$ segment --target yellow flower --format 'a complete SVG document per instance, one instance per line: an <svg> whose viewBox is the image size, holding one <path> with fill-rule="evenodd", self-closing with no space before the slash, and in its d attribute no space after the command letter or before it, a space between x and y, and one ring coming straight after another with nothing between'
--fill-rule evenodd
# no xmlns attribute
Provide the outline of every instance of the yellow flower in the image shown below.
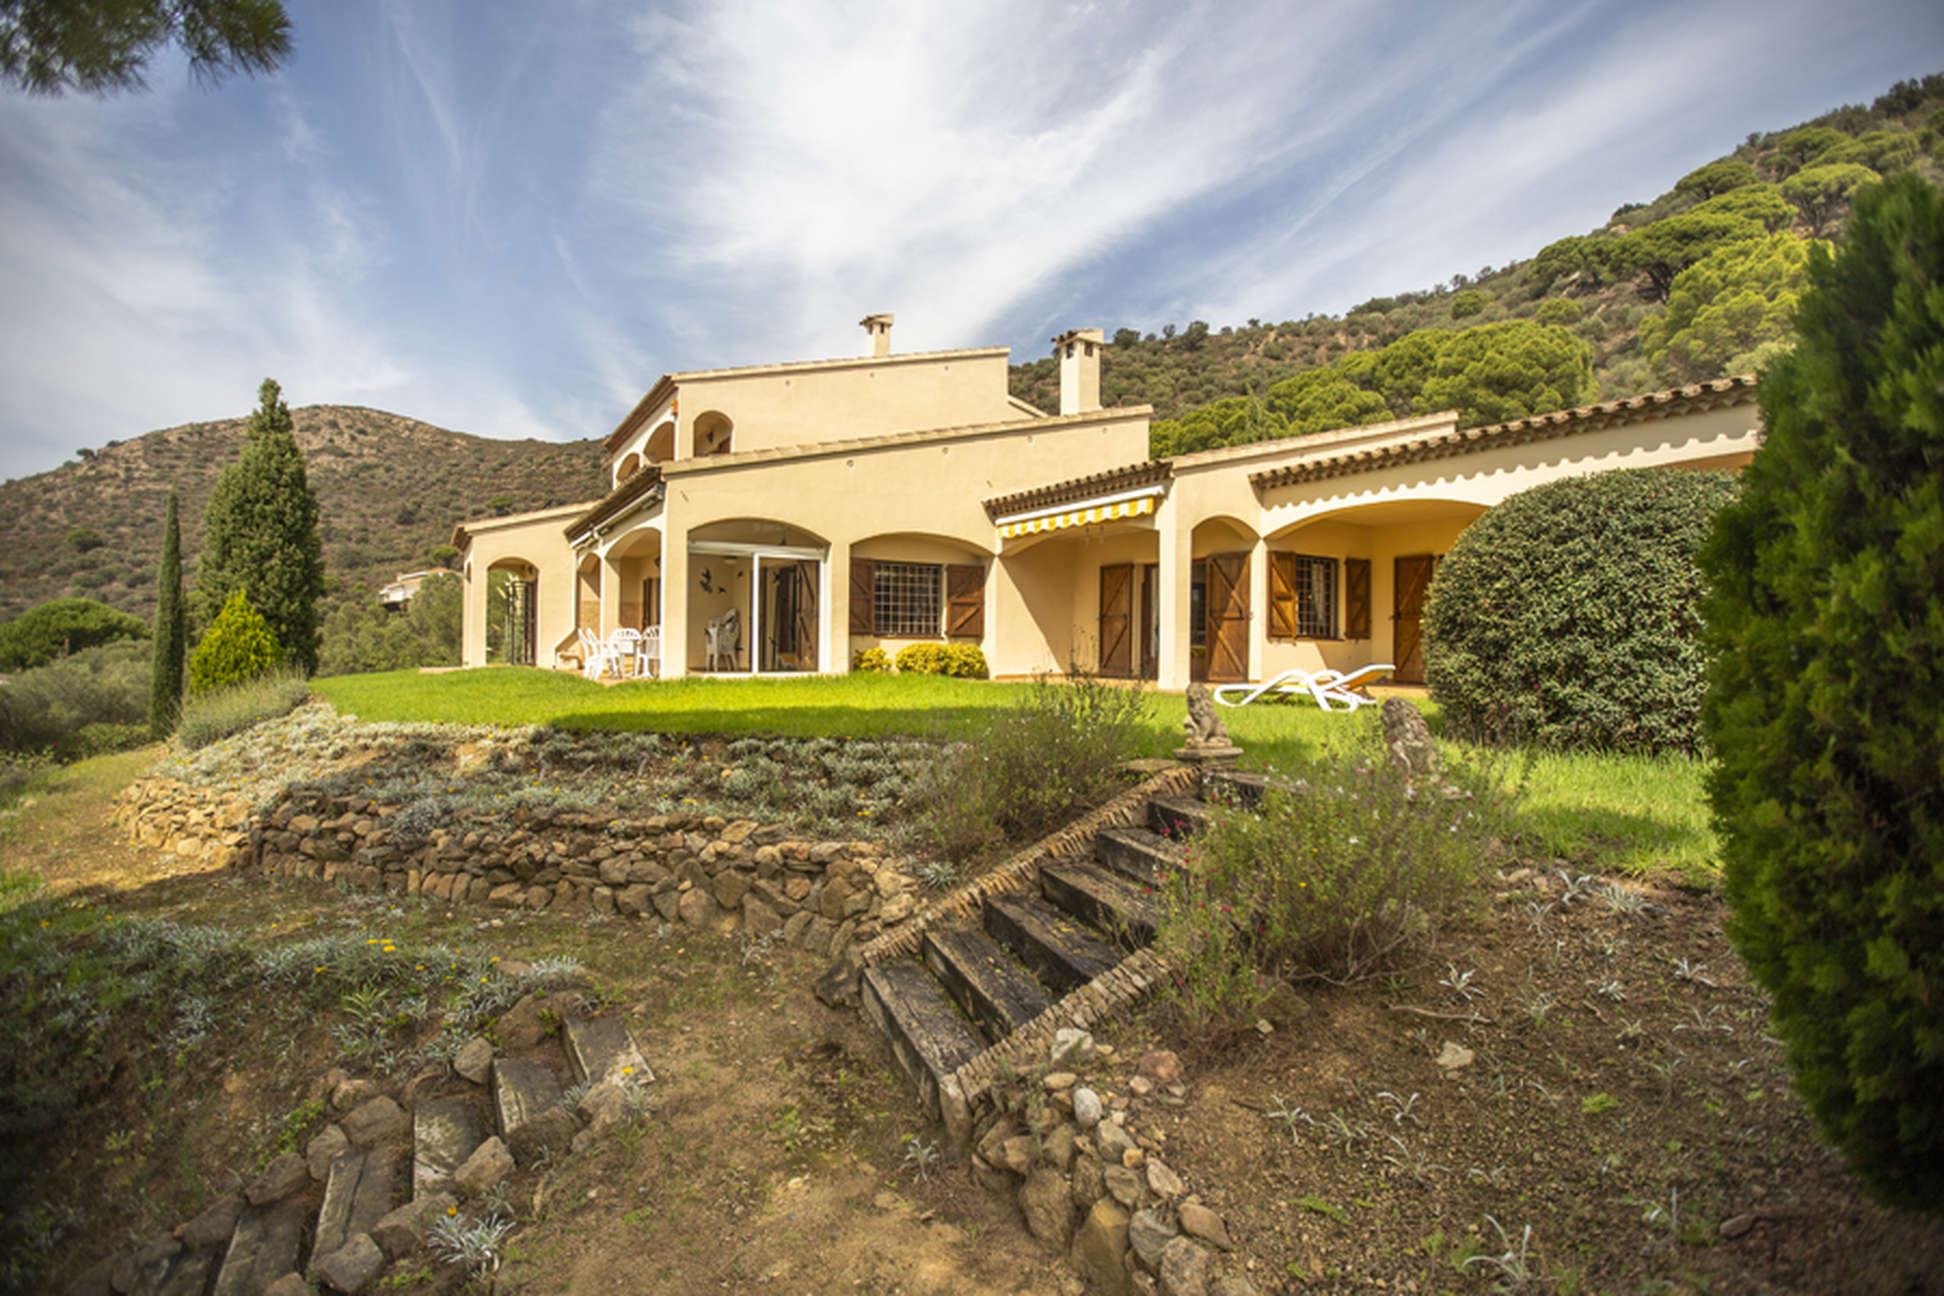
<svg viewBox="0 0 1944 1296"><path fill-rule="evenodd" d="M322 965L315 968L314 972L320 974L326 971L326 967Z"/></svg>
<svg viewBox="0 0 1944 1296"><path fill-rule="evenodd" d="M496 964L500 962L500 958L497 956L492 956L489 960L490 963Z"/></svg>

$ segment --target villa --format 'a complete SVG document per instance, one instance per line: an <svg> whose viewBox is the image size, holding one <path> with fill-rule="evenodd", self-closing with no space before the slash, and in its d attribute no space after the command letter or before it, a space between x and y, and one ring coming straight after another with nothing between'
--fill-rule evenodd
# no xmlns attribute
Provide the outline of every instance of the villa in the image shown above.
<svg viewBox="0 0 1944 1296"><path fill-rule="evenodd" d="M453 539L464 557L464 662L563 666L580 656L581 633L659 627L662 675L844 673L860 651L928 641L978 644L997 677L1063 672L1070 663L1167 687L1270 677L1280 671L1394 662L1398 682L1422 680L1419 615L1436 562L1470 521L1506 497L1553 479L1634 466L1737 469L1760 441L1754 377L1745 376L1461 431L1451 412L1150 460L1148 407L1100 406L1101 331L1076 328L1055 339L1061 378L1058 414L1011 397L1005 347L894 354L888 313L863 319L869 349L859 357L665 374L605 439L602 459L611 490L600 500L460 524Z"/></svg>

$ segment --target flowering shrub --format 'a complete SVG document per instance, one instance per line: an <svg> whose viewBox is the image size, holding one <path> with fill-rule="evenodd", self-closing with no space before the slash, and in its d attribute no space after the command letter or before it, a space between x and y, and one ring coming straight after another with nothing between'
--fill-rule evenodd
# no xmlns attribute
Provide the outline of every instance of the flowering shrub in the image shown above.
<svg viewBox="0 0 1944 1296"><path fill-rule="evenodd" d="M853 671L872 673L891 673L892 668L891 660L881 647L874 647L864 649L857 653L853 661Z"/></svg>
<svg viewBox="0 0 1944 1296"><path fill-rule="evenodd" d="M917 847L958 863L998 840L1024 841L1054 828L1067 814L1105 798L1116 788L1119 763L1138 753L1147 732L1148 694L1075 670L1061 683L1042 678L1010 707L992 717L980 735L932 766L921 779L912 831Z"/></svg>
<svg viewBox="0 0 1944 1296"><path fill-rule="evenodd" d="M1244 1017L1277 982L1311 979L1347 984L1387 973L1443 920L1469 903L1484 879L1492 841L1506 832L1510 814L1499 771L1460 761L1446 773L1471 795L1451 799L1413 786L1372 740L1353 756L1326 753L1297 780L1270 791L1255 812L1221 811L1205 835L1189 844L1185 864L1163 879L1164 915L1156 945L1179 969L1173 997L1192 1019L1202 1023Z"/></svg>

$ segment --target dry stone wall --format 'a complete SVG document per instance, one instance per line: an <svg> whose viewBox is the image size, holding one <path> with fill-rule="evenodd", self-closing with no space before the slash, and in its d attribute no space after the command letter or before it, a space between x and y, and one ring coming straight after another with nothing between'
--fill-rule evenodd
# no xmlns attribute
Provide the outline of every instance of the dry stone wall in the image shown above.
<svg viewBox="0 0 1944 1296"><path fill-rule="evenodd" d="M402 808L361 797L285 791L264 811L233 791L154 777L135 782L122 795L118 817L135 842L197 862L265 876L306 878L489 908L602 914L746 933L832 957L907 923L919 905L913 882L879 843L802 839L785 827L713 815L673 813L621 820L576 810L520 805L505 813L464 810L420 840L398 821Z"/></svg>

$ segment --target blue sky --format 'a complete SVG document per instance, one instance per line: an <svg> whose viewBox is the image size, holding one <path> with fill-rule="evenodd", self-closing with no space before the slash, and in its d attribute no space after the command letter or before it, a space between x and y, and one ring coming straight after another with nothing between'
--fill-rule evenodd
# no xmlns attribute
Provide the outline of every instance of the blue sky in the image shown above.
<svg viewBox="0 0 1944 1296"><path fill-rule="evenodd" d="M1944 67L1944 8L1923 0L1412 3L917 3L485 4L472 0L289 0L296 57L273 77L198 87L172 57L153 64L148 94L42 100L0 91L0 477L45 471L83 447L165 426L247 413L261 377L276 376L292 404L362 403L479 435L568 439L606 434L662 371L856 353L863 314L894 310L898 351L1004 343L1033 359L1061 329L1299 318L1529 255L1554 238L1598 227L1621 202L1649 199L1753 130L1779 128Z"/></svg>

